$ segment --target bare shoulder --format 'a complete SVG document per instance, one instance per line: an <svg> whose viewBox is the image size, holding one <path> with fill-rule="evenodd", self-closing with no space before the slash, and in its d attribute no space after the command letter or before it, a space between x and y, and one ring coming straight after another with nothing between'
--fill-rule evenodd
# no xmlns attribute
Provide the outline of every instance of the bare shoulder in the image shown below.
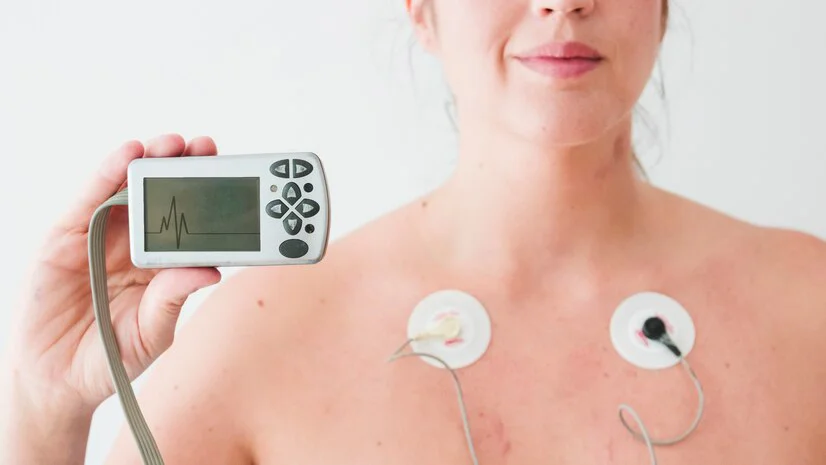
<svg viewBox="0 0 826 465"><path fill-rule="evenodd" d="M745 261L754 267L755 283L755 292L762 294L768 292L773 294L764 296L767 302L772 302L781 314L790 322L797 322L801 337L810 336L819 346L820 352L826 354L826 340L821 337L826 328L826 241L812 234L802 231L784 228L753 226L752 239L744 242L742 252L754 255Z"/></svg>
<svg viewBox="0 0 826 465"><path fill-rule="evenodd" d="M138 397L143 412L167 463L172 464L206 463L247 464L258 463L257 422L264 417L277 418L277 408L289 408L289 402L281 403L282 399L295 398L292 394L313 385L316 368L308 369L336 336L336 326L346 323L346 316L338 311L343 301L370 279L368 266L382 260L382 254L370 245L372 232L379 224L362 228L330 244L326 256L317 264L274 267L252 267L227 275L209 294L177 332L173 345L152 367ZM109 463L140 463L130 433L124 428L118 439Z"/></svg>
<svg viewBox="0 0 826 465"><path fill-rule="evenodd" d="M684 199L668 200L677 203L681 212L679 223L684 225L695 254L707 262L701 268L709 274L709 278L723 286L728 286L739 302L777 324L776 331L787 333L788 337L815 348L826 355L826 340L821 336L826 328L826 241L813 234L793 229L755 224L703 205ZM696 253L702 247L707 253Z"/></svg>

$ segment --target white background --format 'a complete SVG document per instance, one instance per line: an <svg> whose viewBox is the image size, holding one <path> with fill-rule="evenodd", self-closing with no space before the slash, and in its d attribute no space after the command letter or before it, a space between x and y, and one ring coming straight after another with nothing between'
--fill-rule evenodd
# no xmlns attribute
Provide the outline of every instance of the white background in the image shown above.
<svg viewBox="0 0 826 465"><path fill-rule="evenodd" d="M210 134L224 154L296 150L317 152L326 163L333 202L333 239L436 185L449 173L454 159L454 135L443 107L447 95L436 64L411 43L411 32L402 15L402 0L239 0L232 2L208 0L117 2L99 0L51 1L0 1L0 204L2 208L0 243L5 244L0 294L0 346L4 348L24 271L54 217L64 210L103 156L126 140L179 131L186 138ZM826 26L826 3L806 0L677 0L661 61L667 94L664 106L654 91L644 97L650 129L639 125L639 147L653 183L752 222L800 229L826 238L826 146L823 112L826 102ZM87 463L100 465L122 420L117 402L110 399L99 411L94 422ZM189 300L184 317L188 317L208 290Z"/></svg>

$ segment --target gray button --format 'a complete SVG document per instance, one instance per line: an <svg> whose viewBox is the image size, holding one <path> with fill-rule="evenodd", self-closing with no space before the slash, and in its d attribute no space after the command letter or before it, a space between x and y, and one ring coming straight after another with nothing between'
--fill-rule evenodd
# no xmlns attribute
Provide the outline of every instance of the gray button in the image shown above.
<svg viewBox="0 0 826 465"><path fill-rule="evenodd" d="M292 235L296 235L302 228L302 219L293 212L283 220L284 227L288 234Z"/></svg>
<svg viewBox="0 0 826 465"><path fill-rule="evenodd" d="M266 207L266 211L268 215L277 219L281 219L288 211L289 207L280 200L275 200L268 203Z"/></svg>
<svg viewBox="0 0 826 465"><path fill-rule="evenodd" d="M283 241L279 247L279 252L284 256L288 258L300 258L307 254L309 250L309 247L307 243L299 239L291 239L289 240Z"/></svg>
<svg viewBox="0 0 826 465"><path fill-rule="evenodd" d="M312 200L308 199L304 199L296 208L299 213L305 218L310 218L317 214L320 210L319 204Z"/></svg>
<svg viewBox="0 0 826 465"><path fill-rule="evenodd" d="M301 191L298 185L293 182L289 182L283 189L282 193L282 197L291 205L295 205L301 197Z"/></svg>
<svg viewBox="0 0 826 465"><path fill-rule="evenodd" d="M283 159L272 164L270 168L271 173L276 176L283 178L290 178L289 165L289 159Z"/></svg>
<svg viewBox="0 0 826 465"><path fill-rule="evenodd" d="M313 166L308 162L304 160L296 159L293 162L293 177L298 178L303 177L309 175L313 170Z"/></svg>

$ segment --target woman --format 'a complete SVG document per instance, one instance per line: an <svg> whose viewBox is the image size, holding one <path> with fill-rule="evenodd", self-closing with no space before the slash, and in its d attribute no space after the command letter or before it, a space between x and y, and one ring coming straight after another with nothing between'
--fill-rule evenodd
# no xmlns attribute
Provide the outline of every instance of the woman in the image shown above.
<svg viewBox="0 0 826 465"><path fill-rule="evenodd" d="M469 459L451 380L445 372L413 359L386 364L387 358L404 339L408 313L424 296L444 288L464 289L482 301L490 314L495 339L482 360L460 372L477 454L484 464L569 464L645 463L648 451L622 428L615 414L618 403L634 405L654 438L680 433L694 416L696 397L682 370L644 371L624 362L612 348L606 329L618 301L643 290L655 290L678 299L691 313L699 335L690 357L707 395L706 411L699 429L683 443L657 451L661 464L678 465L705 463L824 463L826 415L823 331L826 327L826 246L803 233L753 226L653 187L636 176L631 142L631 111L650 76L665 29L668 5L658 0L413 0L408 11L420 43L441 60L459 112L460 159L453 175L442 187L338 240L315 266L246 269L220 285L171 344L179 308L190 292L220 281L215 269L139 271L129 265L125 218L114 214L109 259L112 308L125 362L135 377L165 352L138 398L167 464L467 464ZM80 464L83 459L91 413L112 390L91 310L86 262L86 227L93 209L124 184L126 164L134 158L216 154L212 139L166 135L144 145L130 141L110 156L81 203L57 225L36 267L9 358L4 399L10 427L2 434L2 463ZM109 464L139 464L130 433L122 433Z"/></svg>

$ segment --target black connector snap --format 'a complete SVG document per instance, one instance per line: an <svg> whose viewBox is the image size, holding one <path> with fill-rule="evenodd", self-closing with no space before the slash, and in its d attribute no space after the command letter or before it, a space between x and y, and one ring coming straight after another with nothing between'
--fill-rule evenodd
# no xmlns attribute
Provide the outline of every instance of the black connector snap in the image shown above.
<svg viewBox="0 0 826 465"><path fill-rule="evenodd" d="M682 357L681 352L671 339L667 333L664 321L658 317L651 317L644 322L642 330L643 333L648 339L659 342L666 346L676 357Z"/></svg>
<svg viewBox="0 0 826 465"><path fill-rule="evenodd" d="M666 333L666 327L664 322L661 318L657 317L653 317L648 319L644 322L643 329L643 334L648 338L654 340L658 340L662 338Z"/></svg>

